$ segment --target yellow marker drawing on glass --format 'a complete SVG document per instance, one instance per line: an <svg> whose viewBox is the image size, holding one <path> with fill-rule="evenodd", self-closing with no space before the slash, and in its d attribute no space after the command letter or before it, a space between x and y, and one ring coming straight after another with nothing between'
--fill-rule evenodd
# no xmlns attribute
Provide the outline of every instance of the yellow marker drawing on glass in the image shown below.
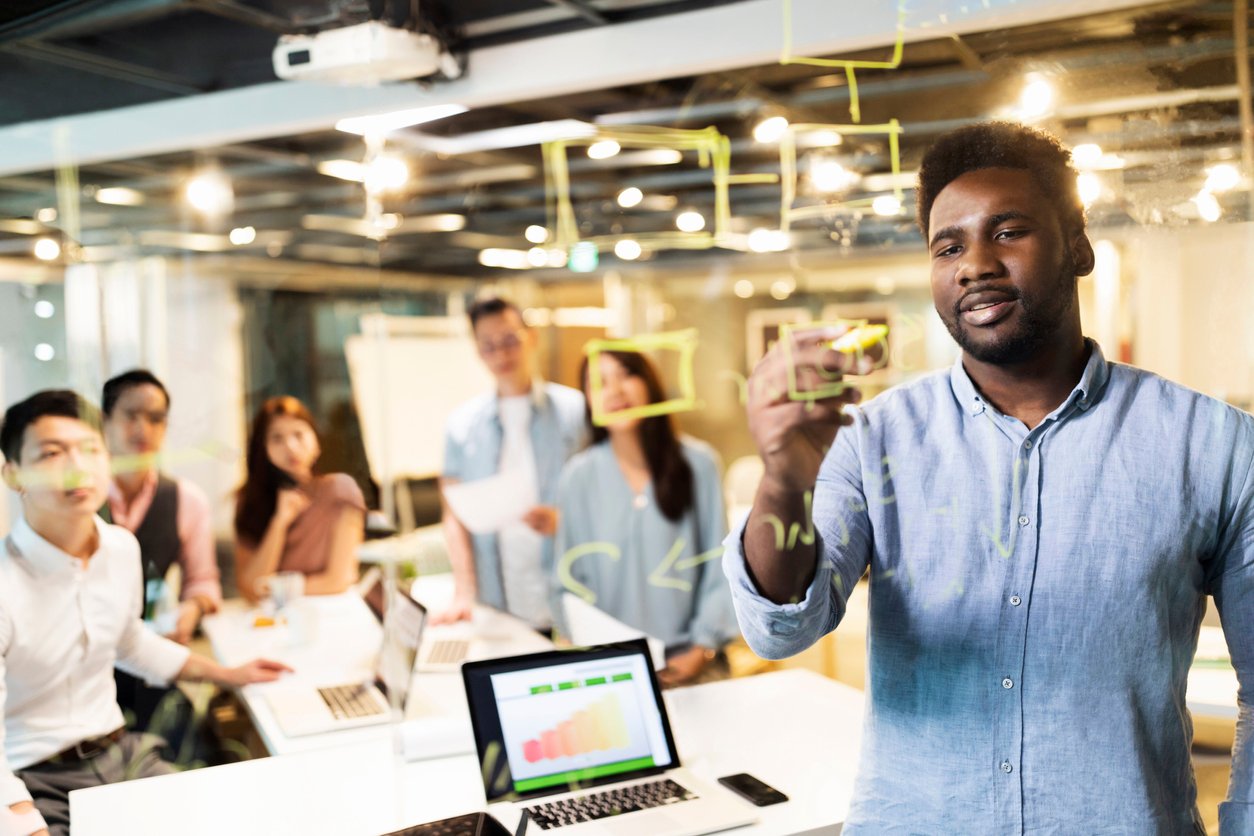
<svg viewBox="0 0 1254 836"><path fill-rule="evenodd" d="M585 543L571 547L562 556L558 564L558 577L564 589L581 598L591 605L595 605L597 598L593 591L573 577L572 570L576 561L591 554L603 554L618 562L621 558L621 550L615 543L602 541Z"/></svg>
<svg viewBox="0 0 1254 836"><path fill-rule="evenodd" d="M815 401L841 395L848 387L840 372L828 372L821 367L816 367L815 371L828 382L811 389L803 390L798 383L797 368L793 353L794 333L845 328L854 332L870 327L866 320L846 320L842 321L799 323L785 323L780 326L779 337L785 353L788 387L788 399L795 401ZM877 330L873 345L880 343L887 337L887 327L881 335ZM861 353L856 341L851 349L855 353Z"/></svg>
<svg viewBox="0 0 1254 836"><path fill-rule="evenodd" d="M636 419L696 410L699 406L696 398L695 379L693 364L698 341L698 331L694 329L638 336L633 338L595 340L589 341L585 349L588 360L589 392L593 425L604 427L617 421ZM602 352L622 352L645 353L659 350L673 350L679 352L679 368L678 381L681 396L656 403L609 412L603 410L601 397L604 385L598 361Z"/></svg>
<svg viewBox="0 0 1254 836"><path fill-rule="evenodd" d="M661 563L656 566L650 574L648 579L651 585L677 589L684 592L692 592L693 586L691 582L683 578L671 576L670 571L682 572L721 557L724 551L721 545L705 552L682 560L680 558L686 544L685 538L680 537L675 542Z"/></svg>
<svg viewBox="0 0 1254 836"><path fill-rule="evenodd" d="M799 64L822 67L841 68L845 70L850 99L850 114L854 122L860 122L860 104L855 69L897 69L902 61L904 49L904 34L906 10L904 2L898 4L896 32L892 56L886 61L812 58L792 55L792 0L783 0L783 31L784 35L780 64Z"/></svg>
<svg viewBox="0 0 1254 836"><path fill-rule="evenodd" d="M572 201L568 150L571 146L586 147L607 140L615 141L624 151L636 150L655 153L676 152L682 157L683 152L695 152L698 167L710 170L714 199L714 213L710 227L696 232L660 231L637 233L630 236L646 250L671 249L708 249L723 243L729 237L730 211L728 192L730 169L730 139L713 127L698 129L679 129L650 126L632 126L616 128L599 128L593 135L545 143L542 148L545 170L545 184L550 228L554 230L553 246L567 250L582 241L592 242L599 251L610 251L622 235L598 235L585 238L580 232Z"/></svg>
<svg viewBox="0 0 1254 836"><path fill-rule="evenodd" d="M838 211L850 212L873 209L875 196L803 206L795 206L798 189L797 141L799 136L814 134L883 135L887 137L891 172L892 193L899 202L904 201L903 179L901 170L899 137L903 131L898 120L892 117L887 123L871 125L853 125L806 123L790 124L780 138L781 197L780 230L787 233L793 222L806 219L827 217Z"/></svg>

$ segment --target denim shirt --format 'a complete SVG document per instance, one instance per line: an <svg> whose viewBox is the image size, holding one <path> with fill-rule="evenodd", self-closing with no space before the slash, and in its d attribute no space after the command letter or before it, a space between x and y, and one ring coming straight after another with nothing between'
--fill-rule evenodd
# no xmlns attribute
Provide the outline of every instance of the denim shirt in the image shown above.
<svg viewBox="0 0 1254 836"><path fill-rule="evenodd" d="M550 382L536 381L532 388L530 439L535 460L539 501L542 505L555 505L559 475L566 461L586 445L587 437L584 397L578 390ZM473 399L454 410L446 425L443 477L465 482L486 478L498 472L503 436L496 392L490 392ZM496 534L471 534L479 600L498 609L507 609ZM542 566L546 576L553 572L553 538L545 537L543 546Z"/></svg>
<svg viewBox="0 0 1254 836"><path fill-rule="evenodd" d="M1092 341L1083 378L1063 403L1033 430L984 401L961 364L883 394L852 413L855 424L840 432L822 467L812 502L818 564L815 579L799 603L776 605L759 595L744 566L742 528L729 535L724 561L741 627L751 647L771 659L795 654L838 626L849 592L869 568L868 696L859 773L845 833L992 833L1179 834L1202 832L1190 759L1192 724L1186 705L1186 682L1208 594L1214 595L1241 687L1229 799L1219 809L1223 836L1254 833L1250 693L1254 671L1254 417L1139 369L1107 362Z"/></svg>

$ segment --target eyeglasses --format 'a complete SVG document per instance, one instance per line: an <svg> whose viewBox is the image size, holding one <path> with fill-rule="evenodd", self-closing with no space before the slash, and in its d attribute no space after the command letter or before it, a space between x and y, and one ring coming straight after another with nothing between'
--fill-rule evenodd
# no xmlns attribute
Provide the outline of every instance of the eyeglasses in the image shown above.
<svg viewBox="0 0 1254 836"><path fill-rule="evenodd" d="M498 352L511 351L521 346L522 342L518 332L513 332L503 337L496 342L482 341L477 342L478 350L485 355L491 355Z"/></svg>

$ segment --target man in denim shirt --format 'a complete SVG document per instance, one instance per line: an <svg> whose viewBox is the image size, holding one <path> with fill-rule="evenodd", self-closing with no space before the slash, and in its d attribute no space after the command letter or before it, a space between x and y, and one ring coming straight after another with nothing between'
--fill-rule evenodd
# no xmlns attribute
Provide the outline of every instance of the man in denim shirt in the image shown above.
<svg viewBox="0 0 1254 836"><path fill-rule="evenodd" d="M748 420L766 470L747 523L728 537L725 564L744 636L759 654L775 659L799 652L836 627L858 578L870 569L868 699L859 776L844 833L1202 834L1189 751L1193 733L1184 695L1207 595L1215 597L1242 689L1229 795L1219 811L1223 836L1254 833L1254 767L1249 699L1254 660L1254 418L1141 370L1106 361L1098 345L1082 336L1076 280L1095 265L1068 152L1051 136L1024 126L996 123L970 126L939 139L923 160L917 197L919 222L929 245L934 306L963 352L951 369L896 388L858 409L852 388L808 406L785 395L790 364L800 389L829 384L838 372L866 372L874 359L832 351L833 332L809 334L768 354L752 377Z"/></svg>
<svg viewBox="0 0 1254 836"><path fill-rule="evenodd" d="M447 421L442 485L482 479L506 470L517 472L532 488L539 502L520 519L495 532L471 534L448 508L444 507L443 524L457 590L452 608L436 617L438 622L469 618L475 599L519 616L541 631L551 627L550 580L553 574L553 536L557 529L556 491L563 463L586 444L584 397L578 390L534 378L535 337L516 306L504 299L492 298L477 301L468 312L478 353L496 381L495 389L460 406Z"/></svg>

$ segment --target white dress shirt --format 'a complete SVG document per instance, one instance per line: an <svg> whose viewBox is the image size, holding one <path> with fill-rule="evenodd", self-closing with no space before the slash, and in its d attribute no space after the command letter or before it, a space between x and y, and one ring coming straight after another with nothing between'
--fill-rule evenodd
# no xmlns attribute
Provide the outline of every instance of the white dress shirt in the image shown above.
<svg viewBox="0 0 1254 836"><path fill-rule="evenodd" d="M497 533L506 603L510 612L522 618L536 628L548 629L553 621L549 605L550 585L543 563L544 537L521 520L515 520L502 527ZM537 469L531 439L532 397L528 395L499 398L499 416L503 432L500 466L500 472L514 471L522 475L532 497L538 497Z"/></svg>
<svg viewBox="0 0 1254 836"><path fill-rule="evenodd" d="M3 718L0 759L0 804L9 805L31 797L13 771L38 763L85 739L108 734L125 723L117 702L112 669L116 666L155 685L170 683L189 657L189 649L146 630L142 622L140 547L131 532L98 519L99 548L85 564L39 537L22 518L0 548L0 714Z"/></svg>

